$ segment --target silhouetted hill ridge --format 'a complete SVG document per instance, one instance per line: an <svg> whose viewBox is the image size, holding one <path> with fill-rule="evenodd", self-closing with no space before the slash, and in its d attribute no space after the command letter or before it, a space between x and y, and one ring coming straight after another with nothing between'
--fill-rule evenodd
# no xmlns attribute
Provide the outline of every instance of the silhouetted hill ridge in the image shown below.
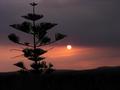
<svg viewBox="0 0 120 90"><path fill-rule="evenodd" d="M1 73L0 76L0 90L120 90L120 67L103 67L99 68L90 70L57 70L52 73L47 74L43 75L30 73L21 73L17 72L5 73Z"/></svg>

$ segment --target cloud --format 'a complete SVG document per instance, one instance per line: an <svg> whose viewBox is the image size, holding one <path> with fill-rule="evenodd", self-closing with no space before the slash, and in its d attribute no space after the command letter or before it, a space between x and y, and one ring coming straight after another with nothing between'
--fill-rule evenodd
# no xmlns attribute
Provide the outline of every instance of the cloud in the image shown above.
<svg viewBox="0 0 120 90"><path fill-rule="evenodd" d="M115 46L115 47L120 45L120 34L119 36L120 31L120 27L119 23L120 19L120 11L119 13L120 6L118 4L117 0L106 0L102 1L98 0L88 0L90 1L85 0L87 1L83 3L85 4L76 8L78 9L73 9L73 12L72 9L66 13L75 13L73 14L68 16L66 20L67 26L70 25L67 28L71 34L70 35L74 34L74 36L70 39L74 39L72 41L80 45L101 46ZM68 19L68 23L67 21Z"/></svg>
<svg viewBox="0 0 120 90"><path fill-rule="evenodd" d="M60 30L62 30L58 32L62 32L65 33L69 36L68 37L63 43L67 43L67 40L72 43L78 45L80 45L85 46L83 45L90 46L114 46L112 47L120 46L120 34L119 36L120 30L120 17L120 13L119 11L120 7L118 3L120 2L119 0L41 0L37 10L40 14L41 13L45 14L44 20L53 21L58 22L59 26L58 24L57 31ZM28 12L30 12L29 6L29 4L27 8L27 4L32 0L21 1L17 0L12 0L8 1L6 0L2 0L0 6L1 15L0 16L1 20L0 22L1 26L0 27L1 31L0 32L3 38L0 39L1 42L0 43L6 42L7 40L7 34L11 32L9 26L9 24L21 22L24 21L18 17ZM9 8L6 8L6 4L7 6Z"/></svg>

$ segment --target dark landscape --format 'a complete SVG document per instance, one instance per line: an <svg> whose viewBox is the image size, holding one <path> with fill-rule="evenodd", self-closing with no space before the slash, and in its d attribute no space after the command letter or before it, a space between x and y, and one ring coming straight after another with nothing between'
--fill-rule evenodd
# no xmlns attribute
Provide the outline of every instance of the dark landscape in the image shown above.
<svg viewBox="0 0 120 90"><path fill-rule="evenodd" d="M19 72L3 73L0 74L0 90L120 90L120 67L103 67L99 68L90 70L83 70L79 71L69 70L57 70L51 73L42 75L33 73L35 74L29 72L21 73Z"/></svg>

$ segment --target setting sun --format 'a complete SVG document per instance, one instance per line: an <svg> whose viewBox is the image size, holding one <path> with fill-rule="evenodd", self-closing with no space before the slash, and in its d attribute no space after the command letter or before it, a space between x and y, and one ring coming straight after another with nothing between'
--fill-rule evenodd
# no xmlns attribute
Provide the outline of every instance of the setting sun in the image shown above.
<svg viewBox="0 0 120 90"><path fill-rule="evenodd" d="M71 45L67 45L67 49L70 50L72 49L72 46Z"/></svg>

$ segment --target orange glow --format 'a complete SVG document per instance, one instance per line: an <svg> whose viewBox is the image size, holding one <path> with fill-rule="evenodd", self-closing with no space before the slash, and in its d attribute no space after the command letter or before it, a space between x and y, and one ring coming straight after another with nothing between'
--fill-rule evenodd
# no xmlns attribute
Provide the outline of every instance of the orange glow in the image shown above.
<svg viewBox="0 0 120 90"><path fill-rule="evenodd" d="M80 49L76 48L69 50L65 48L67 47L64 46L60 46L62 47L57 47L53 49L44 55L49 58L60 58L73 56L78 54L79 51L80 53Z"/></svg>
<svg viewBox="0 0 120 90"><path fill-rule="evenodd" d="M70 50L66 49L66 46L58 46L60 47L55 47L55 48L48 51L49 52L43 55L44 56L46 57L46 61L49 63L49 62L53 63L55 69L85 69L89 69L104 66L111 66L120 65L120 48L112 49L114 48L96 48L80 47L75 47ZM22 53L18 51L9 51L12 49L17 49L21 50L22 49L21 47L13 46L0 46L0 72L4 72L13 71L19 70L19 68L15 67L13 64L19 61L23 61L24 62L26 66L30 68L29 65L31 62L32 61L28 60L22 56L20 57L14 58L10 58L19 55L23 54ZM48 48L50 48L49 46Z"/></svg>

